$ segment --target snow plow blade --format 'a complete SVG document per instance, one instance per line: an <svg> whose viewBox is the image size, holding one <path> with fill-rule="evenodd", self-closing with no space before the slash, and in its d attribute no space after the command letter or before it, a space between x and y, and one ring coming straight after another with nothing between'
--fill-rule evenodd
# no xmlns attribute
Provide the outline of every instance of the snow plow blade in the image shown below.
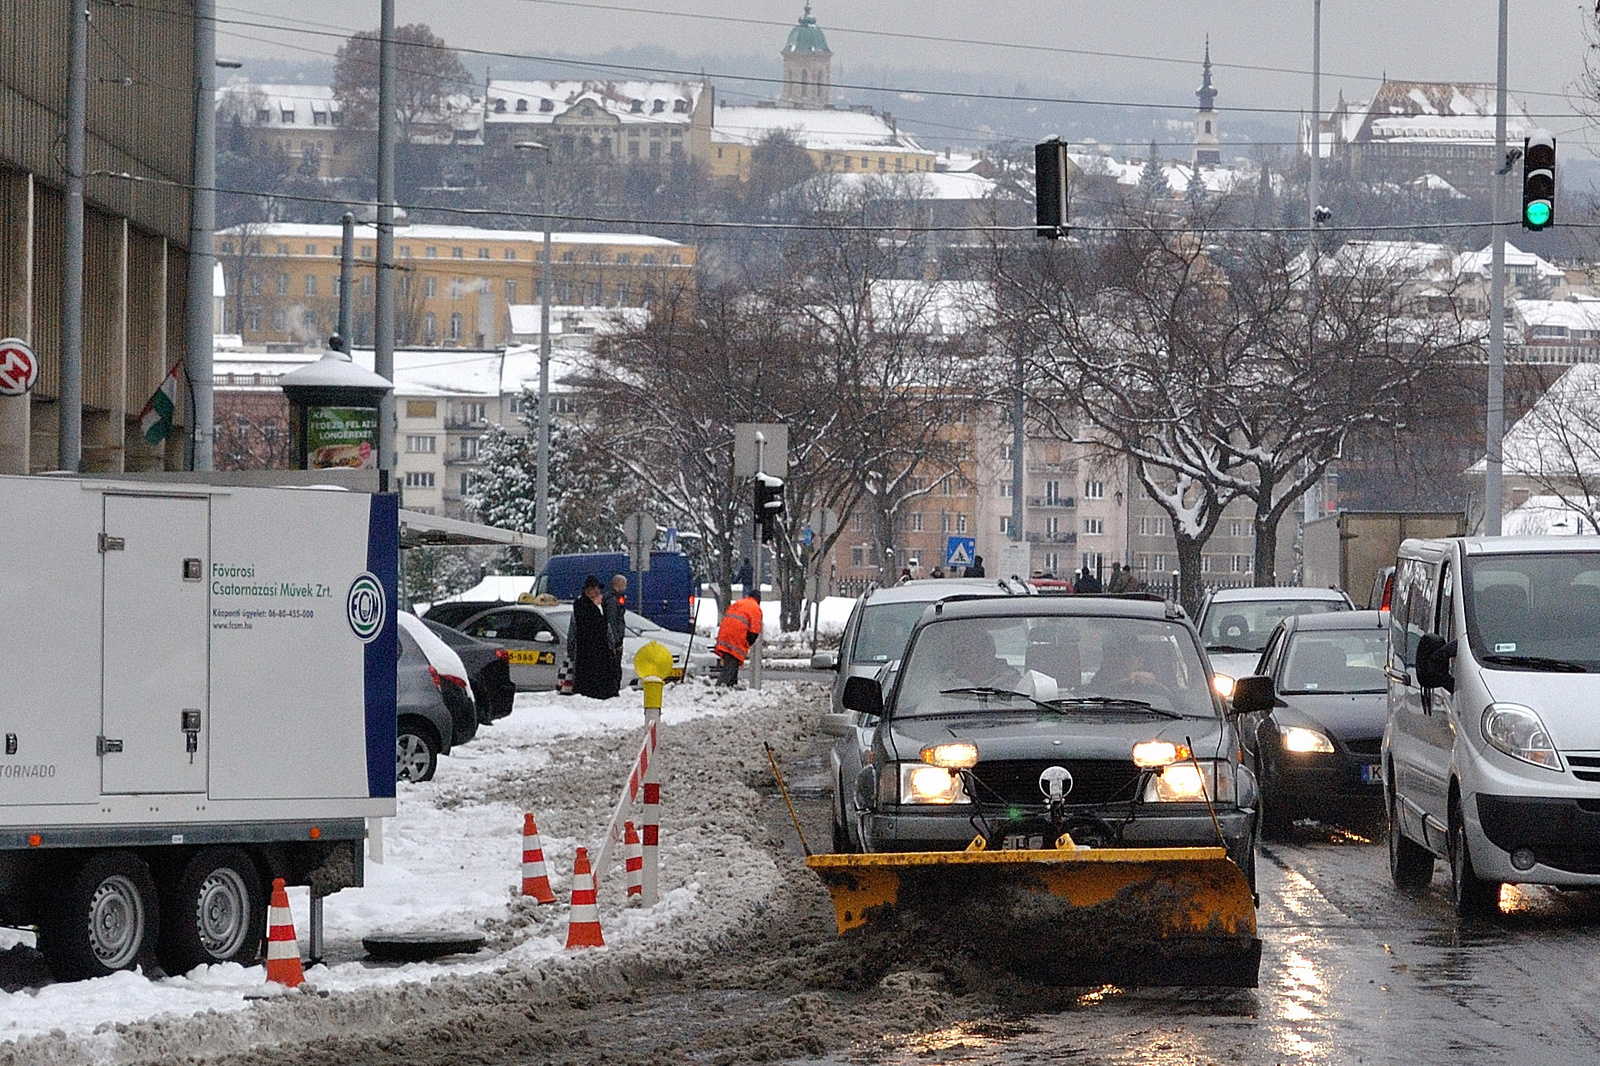
<svg viewBox="0 0 1600 1066"><path fill-rule="evenodd" d="M812 855L806 861L826 885L835 906L839 935L869 936L886 933L966 950L994 965L1048 984L1076 985L1257 987L1261 947L1256 931L1254 896L1243 874L1222 847L1015 850Z"/></svg>

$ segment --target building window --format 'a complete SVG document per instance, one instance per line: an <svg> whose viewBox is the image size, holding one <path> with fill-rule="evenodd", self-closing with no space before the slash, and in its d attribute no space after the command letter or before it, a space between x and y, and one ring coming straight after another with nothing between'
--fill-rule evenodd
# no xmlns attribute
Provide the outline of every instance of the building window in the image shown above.
<svg viewBox="0 0 1600 1066"><path fill-rule="evenodd" d="M475 437L462 437L459 442L459 459L466 461L473 461L479 459L481 438Z"/></svg>
<svg viewBox="0 0 1600 1066"><path fill-rule="evenodd" d="M360 280L360 294L365 297L373 295L373 278L369 275L363 275Z"/></svg>
<svg viewBox="0 0 1600 1066"><path fill-rule="evenodd" d="M1102 553L1097 551L1090 551L1088 552L1083 552L1081 556L1083 567L1093 573L1099 573L1102 563Z"/></svg>
<svg viewBox="0 0 1600 1066"><path fill-rule="evenodd" d="M432 435L408 435L406 439L406 449L408 453L424 453L431 454L436 451L436 437Z"/></svg>
<svg viewBox="0 0 1600 1066"><path fill-rule="evenodd" d="M1160 536L1165 534L1165 519L1161 517L1140 517L1139 522L1139 534L1143 536Z"/></svg>
<svg viewBox="0 0 1600 1066"><path fill-rule="evenodd" d="M1012 495L1012 490L1013 486L1011 481L1007 480L999 484L999 490L998 494L1000 498L1010 498Z"/></svg>
<svg viewBox="0 0 1600 1066"><path fill-rule="evenodd" d="M463 280L460 278L453 278L451 283L450 292L451 299L460 299L463 293Z"/></svg>
<svg viewBox="0 0 1600 1066"><path fill-rule="evenodd" d="M517 298L517 283L516 279L507 279L504 284L505 295L505 299L508 304L515 303Z"/></svg>
<svg viewBox="0 0 1600 1066"><path fill-rule="evenodd" d="M1046 519L1045 524L1045 533L1049 538L1054 539L1060 534L1060 519L1054 515Z"/></svg>
<svg viewBox="0 0 1600 1066"><path fill-rule="evenodd" d="M1251 568L1249 556L1236 554L1232 556L1232 573L1245 573L1249 572Z"/></svg>
<svg viewBox="0 0 1600 1066"><path fill-rule="evenodd" d="M951 532L952 526L952 516L948 513L941 513L941 532L946 533Z"/></svg>
<svg viewBox="0 0 1600 1066"><path fill-rule="evenodd" d="M1011 518L1008 516L1002 516L1000 520L1000 533L1004 536L1009 537L1011 532Z"/></svg>
<svg viewBox="0 0 1600 1066"><path fill-rule="evenodd" d="M1161 553L1155 553L1150 556L1150 568L1154 571L1163 571L1166 569L1165 556Z"/></svg>
<svg viewBox="0 0 1600 1066"><path fill-rule="evenodd" d="M437 294L437 277L429 275L424 279L424 296L427 298L434 298Z"/></svg>
<svg viewBox="0 0 1600 1066"><path fill-rule="evenodd" d="M478 259L490 259L490 250L485 247L478 249Z"/></svg>
<svg viewBox="0 0 1600 1066"><path fill-rule="evenodd" d="M277 277L277 284L276 286L278 295L287 295L289 286L289 277L287 273L280 273Z"/></svg>
<svg viewBox="0 0 1600 1066"><path fill-rule="evenodd" d="M1085 483L1084 497L1088 499L1103 499L1105 496L1105 485L1104 481L1092 480Z"/></svg>
<svg viewBox="0 0 1600 1066"><path fill-rule="evenodd" d="M425 258L437 258L437 247L425 247Z"/></svg>
<svg viewBox="0 0 1600 1066"><path fill-rule="evenodd" d="M913 513L911 517L911 527L913 532L923 532L923 515L920 513Z"/></svg>
<svg viewBox="0 0 1600 1066"><path fill-rule="evenodd" d="M860 567L864 565L864 549L861 547L853 547L851 550L851 565L855 567Z"/></svg>
<svg viewBox="0 0 1600 1066"><path fill-rule="evenodd" d="M957 514L957 532L963 534L967 533L968 525L968 521L967 514Z"/></svg>
<svg viewBox="0 0 1600 1066"><path fill-rule="evenodd" d="M513 260L517 259L516 249L510 248L506 248L504 251L503 258L507 260Z"/></svg>
<svg viewBox="0 0 1600 1066"><path fill-rule="evenodd" d="M486 420L486 404L482 402L465 402L458 405L458 411L463 422L467 424L480 424Z"/></svg>
<svg viewBox="0 0 1600 1066"><path fill-rule="evenodd" d="M1060 481L1052 480L1045 483L1045 506L1055 506L1059 505L1061 499L1060 486Z"/></svg>
<svg viewBox="0 0 1600 1066"><path fill-rule="evenodd" d="M1201 569L1202 573L1210 573L1212 570L1212 556L1208 555L1203 555L1201 559Z"/></svg>
<svg viewBox="0 0 1600 1066"><path fill-rule="evenodd" d="M1086 518L1084 521L1084 533L1087 535L1103 535L1104 531L1104 520L1101 518Z"/></svg>
<svg viewBox="0 0 1600 1066"><path fill-rule="evenodd" d="M464 258L464 249L461 247L452 247L452 258L456 259L460 259Z"/></svg>
<svg viewBox="0 0 1600 1066"><path fill-rule="evenodd" d="M466 473L461 473L459 480L459 491L460 495L465 496L468 494L470 482L470 475Z"/></svg>
<svg viewBox="0 0 1600 1066"><path fill-rule="evenodd" d="M1229 527L1229 535L1233 537L1238 537L1242 535L1242 522L1239 520L1230 520Z"/></svg>
<svg viewBox="0 0 1600 1066"><path fill-rule="evenodd" d="M259 332L261 328L261 316L259 310L251 310L246 312L245 319L246 327L249 332Z"/></svg>
<svg viewBox="0 0 1600 1066"><path fill-rule="evenodd" d="M308 297L317 295L317 279L315 275L306 275L304 279L305 293Z"/></svg>
<svg viewBox="0 0 1600 1066"><path fill-rule="evenodd" d="M436 483L436 472L422 472L413 471L405 473L405 488L434 488Z"/></svg>
<svg viewBox="0 0 1600 1066"><path fill-rule="evenodd" d="M1057 552L1048 552L1043 555L1042 561L1044 570L1049 574L1054 574L1059 566L1059 557Z"/></svg>
<svg viewBox="0 0 1600 1066"><path fill-rule="evenodd" d="M273 311L272 321L274 331L281 333L287 330L287 312L281 308Z"/></svg>
<svg viewBox="0 0 1600 1066"><path fill-rule="evenodd" d="M460 313L451 313L449 324L449 339L454 342L459 342L462 338L462 317Z"/></svg>
<svg viewBox="0 0 1600 1066"><path fill-rule="evenodd" d="M431 345L437 343L437 326L436 317L433 312L426 312L423 317L423 335L424 343Z"/></svg>
<svg viewBox="0 0 1600 1066"><path fill-rule="evenodd" d="M403 299L409 298L410 294L410 275L402 273L398 277L396 286L399 297Z"/></svg>

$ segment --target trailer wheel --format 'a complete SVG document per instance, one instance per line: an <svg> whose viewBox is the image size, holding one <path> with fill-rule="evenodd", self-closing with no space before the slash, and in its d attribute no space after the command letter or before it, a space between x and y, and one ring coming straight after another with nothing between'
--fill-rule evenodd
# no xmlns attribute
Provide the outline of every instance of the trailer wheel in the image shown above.
<svg viewBox="0 0 1600 1066"><path fill-rule="evenodd" d="M40 927L40 947L51 970L58 980L69 981L98 977L139 966L151 967L159 934L159 904L155 885L146 862L127 850L95 853L69 875L64 890Z"/></svg>
<svg viewBox="0 0 1600 1066"><path fill-rule="evenodd" d="M396 748L396 780L419 782L431 780L436 770L439 744L429 727L412 718L399 721Z"/></svg>
<svg viewBox="0 0 1600 1066"><path fill-rule="evenodd" d="M229 962L251 965L258 958L264 933L266 904L257 867L245 852L235 847L204 848L191 859L164 892L161 955L164 968L171 974L186 974L197 966Z"/></svg>

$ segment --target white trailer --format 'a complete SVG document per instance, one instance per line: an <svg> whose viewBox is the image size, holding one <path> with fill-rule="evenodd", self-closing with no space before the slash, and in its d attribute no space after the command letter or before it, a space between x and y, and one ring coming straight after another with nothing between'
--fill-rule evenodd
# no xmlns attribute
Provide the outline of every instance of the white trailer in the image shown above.
<svg viewBox="0 0 1600 1066"><path fill-rule="evenodd" d="M0 651L6 665L0 709L0 923L38 926L40 947L58 978L75 979L157 962L173 974L202 963L258 959L271 878L310 887L315 898L362 883L365 819L395 814L397 502L394 496L353 492L118 481L86 478L0 477L0 541L8 557L0 572Z"/></svg>

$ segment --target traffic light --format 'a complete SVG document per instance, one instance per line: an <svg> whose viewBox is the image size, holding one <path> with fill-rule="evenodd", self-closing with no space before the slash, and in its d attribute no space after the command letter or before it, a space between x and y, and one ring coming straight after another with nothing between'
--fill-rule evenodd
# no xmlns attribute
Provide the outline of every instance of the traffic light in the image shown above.
<svg viewBox="0 0 1600 1066"><path fill-rule="evenodd" d="M754 519L761 532L762 543L771 542L775 534L777 518L785 510L784 491L784 481L774 476L758 472L754 479Z"/></svg>
<svg viewBox="0 0 1600 1066"><path fill-rule="evenodd" d="M1036 235L1053 240L1065 235L1068 221L1069 189L1067 146L1058 136L1036 145L1035 153L1036 201Z"/></svg>
<svg viewBox="0 0 1600 1066"><path fill-rule="evenodd" d="M1521 221L1524 228L1531 231L1540 231L1552 225L1554 220L1555 182L1555 160L1556 144L1555 135L1547 129L1535 129L1525 138L1523 157L1523 203Z"/></svg>

